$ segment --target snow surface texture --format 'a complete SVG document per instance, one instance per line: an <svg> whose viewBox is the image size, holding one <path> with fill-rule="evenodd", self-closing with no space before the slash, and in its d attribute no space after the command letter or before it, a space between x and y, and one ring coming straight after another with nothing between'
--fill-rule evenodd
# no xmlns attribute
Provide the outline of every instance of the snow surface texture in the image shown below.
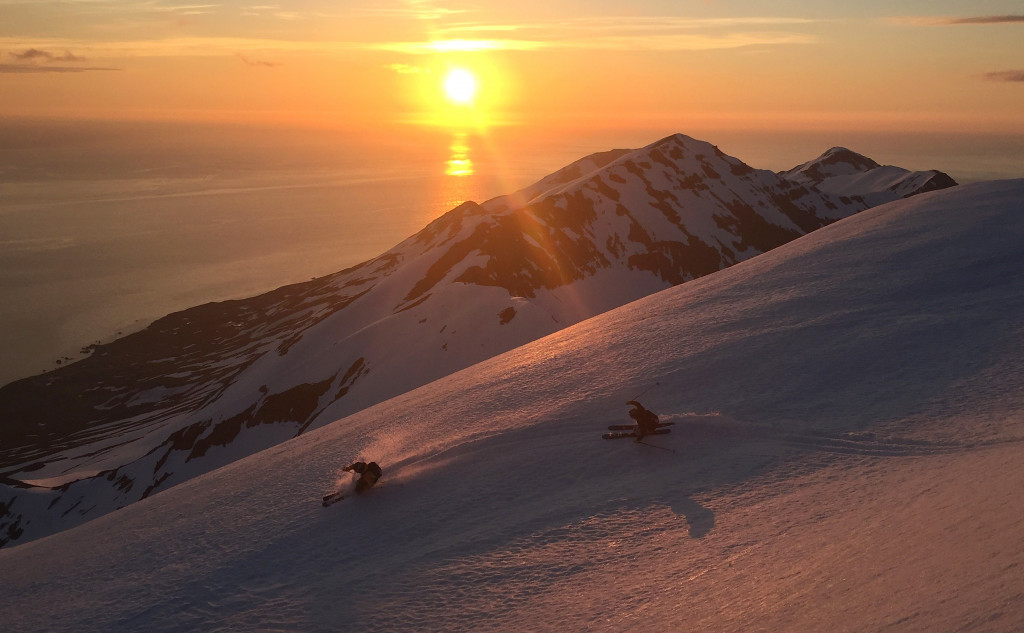
<svg viewBox="0 0 1024 633"><path fill-rule="evenodd" d="M0 388L0 412L5 436L0 453L0 543L23 542L78 524L582 320L655 292L743 261L868 206L860 197L837 197L748 166L707 143L676 134L636 151L616 150L586 157L518 192L479 204L467 201L380 257L348 270L245 300L209 304L164 317L143 331L95 349L91 357L59 370Z"/></svg>
<svg viewBox="0 0 1024 633"><path fill-rule="evenodd" d="M620 307L60 534L0 551L0 621L11 631L717 631L1019 631L1024 629L1024 272L1024 179L969 185L899 201L858 214L749 261ZM647 389L642 402L677 425L649 443L676 451L598 438L607 424L625 422L625 401ZM380 461L386 472L378 489L324 509L319 498L347 480L340 468L356 457Z"/></svg>

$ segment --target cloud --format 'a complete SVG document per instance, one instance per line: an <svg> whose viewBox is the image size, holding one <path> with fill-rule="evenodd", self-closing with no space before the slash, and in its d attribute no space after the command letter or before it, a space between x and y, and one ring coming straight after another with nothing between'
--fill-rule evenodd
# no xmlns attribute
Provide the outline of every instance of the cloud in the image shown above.
<svg viewBox="0 0 1024 633"><path fill-rule="evenodd" d="M264 56L289 52L319 53L352 50L365 50L366 46L361 43L322 41L306 41L279 39L265 39L234 37L172 37L144 40L111 40L100 42L69 39L54 39L27 41L23 39L0 36L0 48L15 49L33 48L41 50L69 49L74 50L86 47L95 51L97 56L109 58L143 57L212 56L237 56L240 52L251 60L257 60Z"/></svg>
<svg viewBox="0 0 1024 633"><path fill-rule="evenodd" d="M419 67L401 63L394 63L384 66L387 68L399 74L416 74L427 71Z"/></svg>
<svg viewBox="0 0 1024 633"><path fill-rule="evenodd" d="M1024 23L1024 15L1005 15L1001 16L982 16L958 18L952 18L946 23L951 24L994 24L1017 23Z"/></svg>
<svg viewBox="0 0 1024 633"><path fill-rule="evenodd" d="M100 71L119 70L118 68L52 65L56 63L74 63L83 62L87 59L74 54L67 50L62 54L56 54L41 48L30 47L20 52L8 52L9 57L15 60L15 63L0 63L0 73L75 73L91 71Z"/></svg>
<svg viewBox="0 0 1024 633"><path fill-rule="evenodd" d="M39 60L49 62L80 62L85 61L85 58L77 56L66 50L63 55L58 56L47 51L33 48L30 48L20 53L12 52L8 54L17 61L34 61Z"/></svg>
<svg viewBox="0 0 1024 633"><path fill-rule="evenodd" d="M499 51L541 51L558 49L620 51L654 51L659 52L734 49L746 47L816 44L820 39L815 35L797 29L817 21L800 18L739 18L705 19L662 17L611 17L593 16L565 20L510 24L462 23L445 26L440 24L431 29L434 39L421 41L385 41L307 40L231 37L174 37L148 40L114 40L101 43L67 39L28 41L0 36L0 47L37 49L40 53L51 50L88 48L102 52L103 57L242 56L242 61L254 65L271 66L259 58L287 52L326 54L350 51L381 51L413 55ZM437 9L433 4L415 3L385 11L424 12ZM274 5L254 5L246 9L271 9Z"/></svg>
<svg viewBox="0 0 1024 633"><path fill-rule="evenodd" d="M567 49L624 51L628 50L669 52L673 51L729 49L760 45L809 44L817 42L817 38L811 35L792 33L733 33L718 35L692 33L688 34L666 34L618 35L613 34L596 37L545 39L447 39L418 42L393 42L373 44L371 48L409 54L423 54L453 52L504 51L534 51L548 49Z"/></svg>
<svg viewBox="0 0 1024 633"><path fill-rule="evenodd" d="M456 52L471 52L505 50L536 50L547 47L547 43L536 41L504 39L449 39L417 42L389 42L370 44L369 48L409 54L418 54Z"/></svg>
<svg viewBox="0 0 1024 633"><path fill-rule="evenodd" d="M888 18L890 22L915 26L939 26L962 25L982 25L1003 24L1024 23L1024 15L996 15L991 16L946 17L926 16L911 16Z"/></svg>
<svg viewBox="0 0 1024 633"><path fill-rule="evenodd" d="M0 74L5 73L13 73L17 74L32 73L76 73L94 71L115 71L121 69L106 67L84 67L48 66L29 64L8 64L0 63Z"/></svg>
<svg viewBox="0 0 1024 633"><path fill-rule="evenodd" d="M465 10L455 9L449 9L437 6L433 0L402 0L407 14L418 19L430 20L434 20L451 15L462 13Z"/></svg>
<svg viewBox="0 0 1024 633"><path fill-rule="evenodd" d="M543 21L513 24L459 23L437 29L442 33L465 32L525 31L546 32L556 31L582 33L590 33L596 35L615 33L621 34L646 32L651 33L678 31L705 31L717 29L733 29L737 27L775 27L812 24L814 20L803 18L750 17L734 18L690 18L666 16L593 16L555 21Z"/></svg>
<svg viewBox="0 0 1024 633"><path fill-rule="evenodd" d="M435 29L438 39L421 42L389 42L372 45L379 49L412 54L505 50L518 51L531 51L547 49L636 50L666 51L723 49L759 45L803 44L817 42L817 37L808 34L777 30L784 26L804 26L815 21L802 18L764 18L758 17L705 19L651 16L644 17L592 16L567 20L520 23L457 23Z"/></svg>
<svg viewBox="0 0 1024 633"><path fill-rule="evenodd" d="M388 17L405 18L421 20L436 20L455 15L466 13L466 9L452 9L438 6L433 0L401 0L402 7L361 7L352 11L353 15L376 17Z"/></svg>
<svg viewBox="0 0 1024 633"><path fill-rule="evenodd" d="M253 59L237 52L236 55L241 61L247 65L257 67L275 67L280 65L279 63Z"/></svg>
<svg viewBox="0 0 1024 633"><path fill-rule="evenodd" d="M211 13L220 6L213 4L199 4L167 5L159 5L151 4L145 7L154 12L171 13L182 15L201 15Z"/></svg>
<svg viewBox="0 0 1024 633"><path fill-rule="evenodd" d="M1005 82L1024 82L1024 70L1013 70L1009 71L990 72L985 74L985 78L992 81Z"/></svg>

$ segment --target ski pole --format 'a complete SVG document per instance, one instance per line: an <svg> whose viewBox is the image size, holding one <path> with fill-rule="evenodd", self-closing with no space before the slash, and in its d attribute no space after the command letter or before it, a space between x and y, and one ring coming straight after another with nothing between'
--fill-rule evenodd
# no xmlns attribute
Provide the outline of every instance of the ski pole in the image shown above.
<svg viewBox="0 0 1024 633"><path fill-rule="evenodd" d="M636 442L636 443L655 448L672 452L674 454L677 452L673 449L656 445L649 444L642 441Z"/></svg>
<svg viewBox="0 0 1024 633"><path fill-rule="evenodd" d="M659 382L655 382L655 383L644 390L639 394L630 399L632 400L637 400L655 387L659 385L661 383Z"/></svg>

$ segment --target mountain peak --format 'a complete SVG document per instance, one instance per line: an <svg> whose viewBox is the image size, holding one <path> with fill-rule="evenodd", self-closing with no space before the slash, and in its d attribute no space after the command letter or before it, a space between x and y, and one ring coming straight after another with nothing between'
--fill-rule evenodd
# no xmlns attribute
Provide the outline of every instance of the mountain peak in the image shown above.
<svg viewBox="0 0 1024 633"><path fill-rule="evenodd" d="M841 146L836 146L829 149L817 158L792 169L785 174L799 174L814 182L818 182L831 177L865 172L880 167L878 163L863 155Z"/></svg>
<svg viewBox="0 0 1024 633"><path fill-rule="evenodd" d="M645 149L653 148L672 143L676 143L685 145L690 144L710 145L705 141L699 140L682 133L674 133L650 144L645 147Z"/></svg>
<svg viewBox="0 0 1024 633"><path fill-rule="evenodd" d="M714 145L709 142L692 137L682 133L675 133L634 151L637 154L645 154L657 150L666 150L666 148L675 148L709 156L713 155L722 158L729 158Z"/></svg>
<svg viewBox="0 0 1024 633"><path fill-rule="evenodd" d="M922 171L912 171L892 165L881 165L868 157L841 146L833 146L817 158L778 174L783 178L794 182L813 186L824 192L848 198L859 197L872 206L930 191L957 185L955 181L946 174L934 170Z"/></svg>

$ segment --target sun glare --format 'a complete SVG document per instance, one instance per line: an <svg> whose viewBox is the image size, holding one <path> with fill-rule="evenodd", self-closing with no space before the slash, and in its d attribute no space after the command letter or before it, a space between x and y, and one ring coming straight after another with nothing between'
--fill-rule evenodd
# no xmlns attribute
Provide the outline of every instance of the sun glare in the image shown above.
<svg viewBox="0 0 1024 633"><path fill-rule="evenodd" d="M499 118L499 113L508 106L508 96L511 92L510 79L499 65L489 58L478 56L472 60L472 65L457 58L436 61L433 65L424 65L424 71L410 76L408 84L415 89L409 91L411 120L421 124L446 128L450 132L461 132L472 130L478 133L493 126L508 124Z"/></svg>
<svg viewBox="0 0 1024 633"><path fill-rule="evenodd" d="M469 71L462 69L456 69L449 72L445 80L444 88L449 99L453 102L460 105L467 105L472 102L476 89L476 81L473 75Z"/></svg>

